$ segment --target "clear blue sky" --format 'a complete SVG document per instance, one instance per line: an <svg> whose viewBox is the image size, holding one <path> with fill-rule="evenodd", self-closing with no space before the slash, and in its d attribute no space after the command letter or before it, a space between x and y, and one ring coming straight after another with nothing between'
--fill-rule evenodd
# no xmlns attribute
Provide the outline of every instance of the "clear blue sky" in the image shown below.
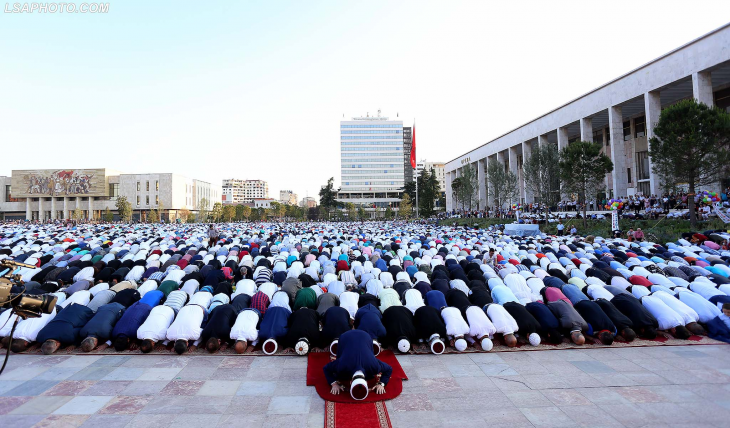
<svg viewBox="0 0 730 428"><path fill-rule="evenodd" d="M279 189L292 189L301 196L314 196L331 175L339 182L339 119L383 110L383 115L418 121L418 158L446 161L725 23L730 15L729 1L490 2L486 1L271 1L219 2L110 0L109 14L0 14L0 141L4 161L0 174L8 175L12 169L105 167L131 173L173 172L212 182L217 187L225 177L266 179L270 184L270 195L277 198Z"/></svg>

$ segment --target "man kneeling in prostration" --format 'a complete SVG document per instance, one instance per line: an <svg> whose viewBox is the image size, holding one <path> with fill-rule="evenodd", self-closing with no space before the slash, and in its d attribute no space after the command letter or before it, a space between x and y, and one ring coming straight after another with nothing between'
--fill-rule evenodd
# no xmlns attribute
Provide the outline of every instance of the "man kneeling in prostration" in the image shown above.
<svg viewBox="0 0 730 428"><path fill-rule="evenodd" d="M324 366L324 373L327 381L331 386L331 393L336 395L344 390L343 382L350 382L350 394L354 400L364 400L369 393L367 380L374 378L379 380L373 388L376 394L385 394L385 388L392 374L392 368L375 357L373 350L372 339L369 334L361 330L350 330L340 336L337 349L337 359Z"/></svg>

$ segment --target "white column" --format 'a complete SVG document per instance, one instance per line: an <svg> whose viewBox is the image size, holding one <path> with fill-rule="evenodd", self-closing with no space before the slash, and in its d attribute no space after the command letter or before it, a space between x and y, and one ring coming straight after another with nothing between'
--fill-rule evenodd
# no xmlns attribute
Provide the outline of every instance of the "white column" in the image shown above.
<svg viewBox="0 0 730 428"><path fill-rule="evenodd" d="M548 142L547 135L543 135L545 134L541 135L538 135L537 140L537 144L539 149L540 148L544 145L548 144Z"/></svg>
<svg viewBox="0 0 730 428"><path fill-rule="evenodd" d="M31 199L32 198L28 197L26 199L26 220L32 220L32 214L30 204Z"/></svg>
<svg viewBox="0 0 730 428"><path fill-rule="evenodd" d="M654 135L654 128L658 122L661 111L661 106L660 91L652 91L646 93L644 97L645 103L646 126L647 144L650 144L650 140ZM659 177L654 174L651 158L649 156L650 182L650 191L652 194L659 195L661 194L660 183Z"/></svg>
<svg viewBox="0 0 730 428"><path fill-rule="evenodd" d="M698 102L703 103L709 106L713 106L714 103L712 87L711 75L709 71L708 71L694 73L692 74L693 96Z"/></svg>
<svg viewBox="0 0 730 428"><path fill-rule="evenodd" d="M56 201L56 197L51 197L51 219L53 220L57 219L57 212Z"/></svg>
<svg viewBox="0 0 730 428"><path fill-rule="evenodd" d="M452 191L452 187L451 187L455 173L454 171L450 171L445 173L445 183L446 205L446 210L449 211L454 209L453 202Z"/></svg>
<svg viewBox="0 0 730 428"><path fill-rule="evenodd" d="M486 177L486 163L487 157L482 159L478 160L476 164L477 168L477 176L479 185L478 196L478 201L479 209L484 209L487 205L487 200Z"/></svg>
<svg viewBox="0 0 730 428"><path fill-rule="evenodd" d="M88 218L89 220L93 219L93 197L90 196L88 199Z"/></svg>
<svg viewBox="0 0 730 428"><path fill-rule="evenodd" d="M75 199L75 205L74 210L79 209L80 211L81 207L81 197L79 196L78 195Z"/></svg>
<svg viewBox="0 0 730 428"><path fill-rule="evenodd" d="M519 172L517 166L517 156L518 158L517 148L518 146L513 146L508 149L509 171L518 176L518 181L517 185L519 190L520 183L519 180ZM511 203L515 203L519 201L512 200ZM522 194L519 191L518 194Z"/></svg>
<svg viewBox="0 0 730 428"><path fill-rule="evenodd" d="M457 168L456 171L456 178L461 178L463 174L462 175L463 172L461 168ZM463 209L463 201L461 201L458 197L457 200L457 204L456 209Z"/></svg>
<svg viewBox="0 0 730 428"><path fill-rule="evenodd" d="M41 197L43 196L39 197L38 206L38 220L44 221L42 220L46 219L44 218L43 197Z"/></svg>
<svg viewBox="0 0 730 428"><path fill-rule="evenodd" d="M523 163L523 168L522 177L523 175L522 188L523 192L522 194L524 198L526 203L532 203L534 200L532 193L527 189L526 182L526 176L524 170L524 166L527 161L532 155L532 143L527 141L522 143Z"/></svg>
<svg viewBox="0 0 730 428"><path fill-rule="evenodd" d="M580 141L588 141L593 142L593 137L592 118L588 117L580 119Z"/></svg>
<svg viewBox="0 0 730 428"><path fill-rule="evenodd" d="M561 152L563 150L562 149L568 145L568 128L566 127L561 127L557 129L558 148Z"/></svg>
<svg viewBox="0 0 730 428"><path fill-rule="evenodd" d="M484 159L485 180L486 196L486 198L487 206L491 208L492 208L493 202L493 196L492 192L489 191L489 168L490 156L489 156Z"/></svg>
<svg viewBox="0 0 730 428"><path fill-rule="evenodd" d="M63 212L62 219L68 219L68 197L64 196L63 199Z"/></svg>
<svg viewBox="0 0 730 428"><path fill-rule="evenodd" d="M614 166L612 176L614 198L627 196L627 191L628 181L625 151L624 146L622 108L619 106L613 106L608 108L609 116L610 140L611 158Z"/></svg>

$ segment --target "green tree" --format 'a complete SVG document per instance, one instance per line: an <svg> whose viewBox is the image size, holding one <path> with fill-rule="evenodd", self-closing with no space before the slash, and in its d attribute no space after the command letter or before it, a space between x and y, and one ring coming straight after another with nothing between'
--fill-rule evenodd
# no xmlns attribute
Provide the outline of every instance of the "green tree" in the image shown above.
<svg viewBox="0 0 730 428"><path fill-rule="evenodd" d="M479 186L477 173L476 169L471 164L467 164L462 169L459 191L460 199L462 200L462 204L470 210L472 210L475 203L478 208L478 190Z"/></svg>
<svg viewBox="0 0 730 428"><path fill-rule="evenodd" d="M190 222L191 212L191 211L185 208L179 210L177 214L179 219L180 218L182 222ZM194 215L193 217L193 222L194 220Z"/></svg>
<svg viewBox="0 0 730 428"><path fill-rule="evenodd" d="M406 193L410 196L411 200L415 200L416 196L416 184L415 180L409 182L405 184L404 189L404 193Z"/></svg>
<svg viewBox="0 0 730 428"><path fill-rule="evenodd" d="M127 223L131 221L132 213L132 207L125 196L118 196L115 203L118 213L121 218L123 222L127 222Z"/></svg>
<svg viewBox="0 0 730 428"><path fill-rule="evenodd" d="M332 210L340 206L341 205L336 199L339 188L335 190L334 187L333 176L327 182L326 186L322 186L319 192L320 202L320 206L324 207L326 214L327 212L328 217Z"/></svg>
<svg viewBox="0 0 730 428"><path fill-rule="evenodd" d="M351 221L355 219L357 213L356 208L354 204L350 202L349 202L345 204L345 208L348 216L348 220L350 220Z"/></svg>
<svg viewBox="0 0 730 428"><path fill-rule="evenodd" d="M523 166L526 189L535 197L536 201L551 207L556 206L560 199L560 182L559 159L559 152L556 144L545 144L533 150L531 156L524 162Z"/></svg>
<svg viewBox="0 0 730 428"><path fill-rule="evenodd" d="M410 196L406 193L404 193L400 202L399 209L399 216L405 219L409 219L412 215L413 205L411 201Z"/></svg>
<svg viewBox="0 0 730 428"><path fill-rule="evenodd" d="M388 206L385 211L384 215L385 215L386 220L390 220L393 219L394 215L394 213L393 209L389 206Z"/></svg>
<svg viewBox="0 0 730 428"><path fill-rule="evenodd" d="M235 218L238 222L239 221L243 220L243 211L244 205L240 205L240 204L235 206Z"/></svg>
<svg viewBox="0 0 730 428"><path fill-rule="evenodd" d="M258 207L256 210L257 212L257 216L260 221L267 221L267 211L266 209L262 207Z"/></svg>
<svg viewBox="0 0 730 428"><path fill-rule="evenodd" d="M221 220L223 212L223 208L222 203L218 202L217 202L213 204L213 208L211 210L210 215L212 219L213 222L218 222Z"/></svg>
<svg viewBox="0 0 730 428"><path fill-rule="evenodd" d="M280 205L282 205L278 202L275 201L270 203L270 209L271 213L278 217L279 209Z"/></svg>
<svg viewBox="0 0 730 428"><path fill-rule="evenodd" d="M251 207L244 205L242 209L242 216L247 222L252 213L252 211Z"/></svg>
<svg viewBox="0 0 730 428"><path fill-rule="evenodd" d="M730 162L730 115L718 107L710 107L693 99L689 99L677 103L662 110L659 120L654 130L654 136L650 140L649 154L651 159L653 172L659 176L663 182L675 185L682 183L688 186L689 195L688 200L691 228L696 229L697 220L694 204L694 196L698 187L710 185L719 182L727 166Z"/></svg>
<svg viewBox="0 0 730 428"><path fill-rule="evenodd" d="M491 159L488 164L487 178L488 190L493 199L496 206L501 207L506 203L510 203L519 196L518 176L511 171L506 170L506 166L497 160Z"/></svg>
<svg viewBox="0 0 730 428"><path fill-rule="evenodd" d="M147 222L152 223L158 223L159 221L159 214L157 210L155 209L151 209L148 213L147 218Z"/></svg>
<svg viewBox="0 0 730 428"><path fill-rule="evenodd" d="M452 182L451 186L453 203L455 203L453 209L458 210L459 203L461 199L460 198L460 194L462 185L461 181L462 183L461 177L456 177Z"/></svg>
<svg viewBox="0 0 730 428"><path fill-rule="evenodd" d="M223 209L223 217L227 222L231 222L236 215L236 207L232 205L226 205Z"/></svg>
<svg viewBox="0 0 730 428"><path fill-rule="evenodd" d="M420 216L427 218L433 215L435 204L440 195L439 186L438 181L432 168L431 169L422 171L418 178L418 192L419 198L418 203Z"/></svg>
<svg viewBox="0 0 730 428"><path fill-rule="evenodd" d="M278 208L277 213L278 217L281 219L286 216L287 212L288 205L286 204L280 204Z"/></svg>
<svg viewBox="0 0 730 428"><path fill-rule="evenodd" d="M363 221L366 219L366 213L362 205L360 204L357 209L357 216L358 220Z"/></svg>
<svg viewBox="0 0 730 428"><path fill-rule="evenodd" d="M72 213L72 219L79 221L80 220L83 218L83 211L79 208L75 208Z"/></svg>
<svg viewBox="0 0 730 428"><path fill-rule="evenodd" d="M114 219L113 212L112 214L111 210L107 207L104 213L104 220L107 222L112 222Z"/></svg>
<svg viewBox="0 0 730 428"><path fill-rule="evenodd" d="M583 227L587 229L586 212L587 206L586 202L587 197L596 195L603 185L606 174L612 171L613 163L605 154L601 153L602 143L582 141L577 141L566 146L560 152L559 170L561 180L563 184L563 192L577 194L580 202L583 203Z"/></svg>
<svg viewBox="0 0 730 428"><path fill-rule="evenodd" d="M198 212L197 221L200 222L206 222L208 219L210 204L209 206L209 201L205 198L201 198L198 204L197 210Z"/></svg>
<svg viewBox="0 0 730 428"><path fill-rule="evenodd" d="M190 212L189 212L187 216L186 218L185 216L186 223L195 223L196 221L196 216L194 213Z"/></svg>

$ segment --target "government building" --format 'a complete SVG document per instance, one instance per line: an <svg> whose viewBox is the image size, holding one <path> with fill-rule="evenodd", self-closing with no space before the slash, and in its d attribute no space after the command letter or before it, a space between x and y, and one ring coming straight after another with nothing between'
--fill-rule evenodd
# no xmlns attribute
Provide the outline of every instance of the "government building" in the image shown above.
<svg viewBox="0 0 730 428"><path fill-rule="evenodd" d="M535 199L525 189L522 165L534 149L544 144L557 144L559 150L576 140L601 142L604 153L613 160L614 169L606 178L606 197L623 197L635 195L658 195L662 193L660 180L653 173L648 151L648 141L653 135L661 110L681 100L693 98L705 104L730 109L730 23L680 47L581 96L448 162L445 167L446 179L445 183L447 210L464 208L454 206L451 183L461 175L464 167L470 165L477 170L479 210L492 205L492 198L488 196L486 179L488 162L494 159L519 177L520 201L530 203Z"/></svg>
<svg viewBox="0 0 730 428"><path fill-rule="evenodd" d="M124 196L131 205L134 220L144 220L150 210L160 210L162 220L173 221L186 211L196 213L201 209L211 209L214 203L221 201L220 193L207 182L171 173L127 174L104 168L86 169L13 170L11 176L0 176L0 220L42 220L71 219L77 209L83 219L102 219L104 212L108 209L113 212L118 220L116 201L119 196Z"/></svg>

